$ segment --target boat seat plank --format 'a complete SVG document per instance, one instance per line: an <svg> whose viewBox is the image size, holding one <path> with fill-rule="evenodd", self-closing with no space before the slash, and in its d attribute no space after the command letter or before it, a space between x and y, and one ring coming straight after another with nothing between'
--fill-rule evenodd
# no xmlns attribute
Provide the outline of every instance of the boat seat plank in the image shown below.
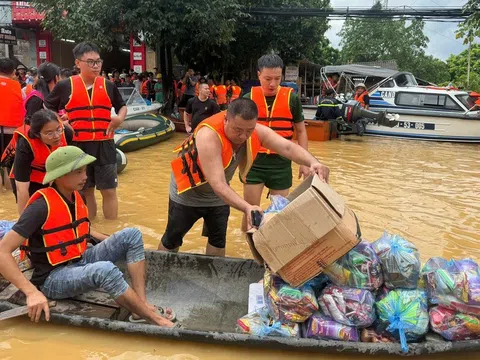
<svg viewBox="0 0 480 360"><path fill-rule="evenodd" d="M0 301L10 301L11 298L19 291L13 284L9 283L9 285L0 292ZM33 272L33 270L28 270L23 273L27 280L30 280L32 276Z"/></svg>
<svg viewBox="0 0 480 360"><path fill-rule="evenodd" d="M116 312L117 312L117 308L84 302L71 299L66 299L64 300L56 300L57 305L53 308L51 308L51 312L57 313L61 313L71 315L80 315L90 317L96 317L106 319L111 319ZM18 305L26 305L26 298L24 294L20 290L16 290L18 291L8 300L12 303Z"/></svg>

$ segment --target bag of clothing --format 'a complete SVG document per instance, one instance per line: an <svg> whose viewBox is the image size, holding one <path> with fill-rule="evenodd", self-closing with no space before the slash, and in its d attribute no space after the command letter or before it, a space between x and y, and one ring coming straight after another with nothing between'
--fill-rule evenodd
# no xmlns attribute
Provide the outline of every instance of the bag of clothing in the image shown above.
<svg viewBox="0 0 480 360"><path fill-rule="evenodd" d="M383 282L383 276L381 263L372 245L366 241L361 241L357 246L334 263L327 267L324 272L333 283L338 285L370 290L375 290L382 286Z"/></svg>
<svg viewBox="0 0 480 360"><path fill-rule="evenodd" d="M283 323L301 323L306 321L314 312L318 311L318 303L314 291L310 285L304 285L298 288L291 287L280 278L268 271L265 271L264 282L265 302L268 308L270 314L274 319Z"/></svg>
<svg viewBox="0 0 480 360"><path fill-rule="evenodd" d="M248 314L237 320L237 328L239 332L246 333L258 336L269 336L292 337L297 337L299 332L299 325L295 323L291 324L284 324L279 321L274 321L269 315L267 307L264 307Z"/></svg>
<svg viewBox="0 0 480 360"><path fill-rule="evenodd" d="M361 327L366 327L371 326L376 319L375 305L375 300L373 295L369 290L344 287L333 285L329 285L323 290L321 295L318 300L320 307L325 315L342 324L350 326Z"/></svg>
<svg viewBox="0 0 480 360"><path fill-rule="evenodd" d="M433 304L438 304L449 309L471 314L480 315L480 275L477 263L471 259L455 260L448 260L440 258L431 258L425 265L422 270L422 275L425 285L429 301Z"/></svg>
<svg viewBox="0 0 480 360"><path fill-rule="evenodd" d="M456 341L480 339L480 317L478 316L460 313L440 306L431 308L429 313L431 329L447 340Z"/></svg>
<svg viewBox="0 0 480 360"><path fill-rule="evenodd" d="M358 342L360 339L358 330L354 327L341 324L337 322L325 315L317 311L307 322L304 330L304 334L306 338L334 340Z"/></svg>
<svg viewBox="0 0 480 360"><path fill-rule="evenodd" d="M380 301L376 303L378 320L376 329L378 333L388 332L401 342L402 351L408 352L408 348L407 341L415 341L421 339L428 331L429 318L428 313L427 300L425 292L420 290L411 290L400 289L390 291L386 297Z"/></svg>
<svg viewBox="0 0 480 360"><path fill-rule="evenodd" d="M398 235L389 235L386 231L383 236L374 243L373 246L381 262L383 271L384 279L386 287L393 289L402 288L409 289L413 289L417 288L420 272L421 264L418 250L414 245Z"/></svg>

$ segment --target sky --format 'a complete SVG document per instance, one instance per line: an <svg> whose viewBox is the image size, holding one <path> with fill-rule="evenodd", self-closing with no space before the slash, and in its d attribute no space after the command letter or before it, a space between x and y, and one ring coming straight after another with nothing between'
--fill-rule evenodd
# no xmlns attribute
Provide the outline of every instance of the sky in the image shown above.
<svg viewBox="0 0 480 360"><path fill-rule="evenodd" d="M445 61L451 54L458 54L467 48L463 44L462 40L455 39L455 30L458 28L456 23L425 22L425 26L424 31L430 40L426 52L428 55L432 55ZM431 7L435 8L449 6L462 7L468 0L388 0L388 7L391 8L400 6L419 7ZM359 7L369 7L373 5L374 0L330 0L332 8ZM330 20L329 23L331 27L325 35L330 41L334 47L339 48L340 38L337 34L341 30L344 20Z"/></svg>

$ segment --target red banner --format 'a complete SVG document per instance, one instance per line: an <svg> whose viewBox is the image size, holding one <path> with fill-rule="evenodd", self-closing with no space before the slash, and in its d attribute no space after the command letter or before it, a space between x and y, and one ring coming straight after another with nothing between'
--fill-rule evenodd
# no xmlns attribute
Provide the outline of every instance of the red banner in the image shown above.
<svg viewBox="0 0 480 360"><path fill-rule="evenodd" d="M138 42L132 34L130 37L130 66L135 72L140 73L146 71L146 45L142 42Z"/></svg>
<svg viewBox="0 0 480 360"><path fill-rule="evenodd" d="M38 23L42 21L44 17L43 14L38 13L28 2L17 2L13 1L12 4L12 23Z"/></svg>

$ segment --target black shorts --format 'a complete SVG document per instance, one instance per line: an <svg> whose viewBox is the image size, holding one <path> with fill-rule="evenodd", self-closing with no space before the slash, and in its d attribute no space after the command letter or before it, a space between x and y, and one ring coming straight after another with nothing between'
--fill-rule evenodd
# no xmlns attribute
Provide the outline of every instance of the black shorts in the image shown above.
<svg viewBox="0 0 480 360"><path fill-rule="evenodd" d="M99 190L115 189L118 185L117 170L117 164L95 165L93 164L87 165L87 180L83 190L95 187Z"/></svg>
<svg viewBox="0 0 480 360"><path fill-rule="evenodd" d="M171 200L169 200L168 220L167 227L162 237L162 243L164 247L170 250L179 248L183 243L183 238L187 233L200 218L204 218L204 230L202 235L208 237L208 243L212 246L218 248L225 248L228 220L230 213L230 208L228 205L212 207L194 207L182 205Z"/></svg>

